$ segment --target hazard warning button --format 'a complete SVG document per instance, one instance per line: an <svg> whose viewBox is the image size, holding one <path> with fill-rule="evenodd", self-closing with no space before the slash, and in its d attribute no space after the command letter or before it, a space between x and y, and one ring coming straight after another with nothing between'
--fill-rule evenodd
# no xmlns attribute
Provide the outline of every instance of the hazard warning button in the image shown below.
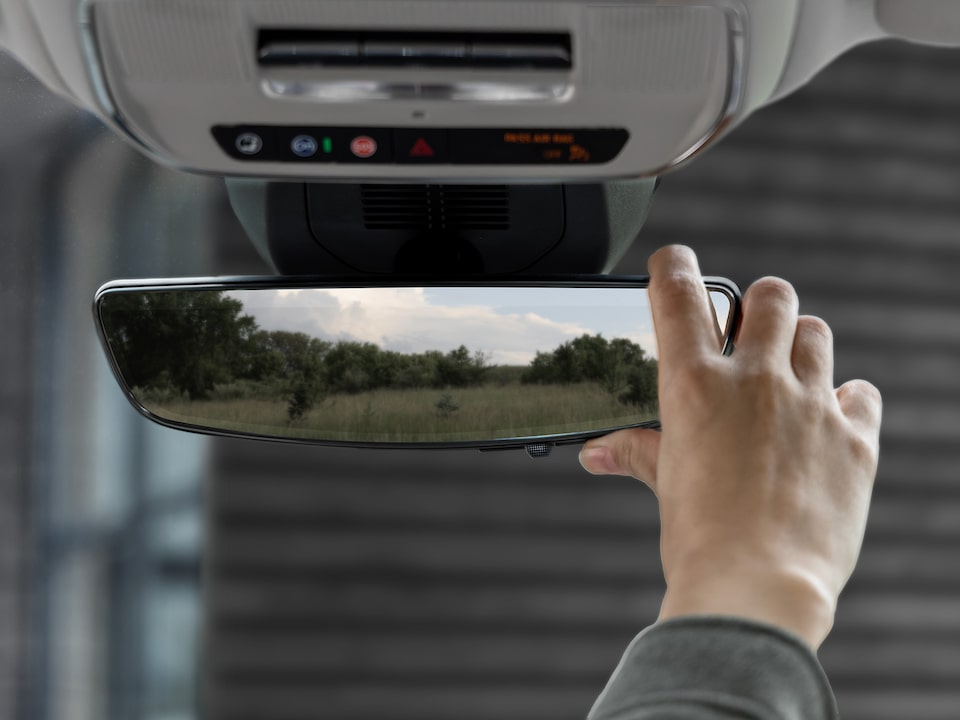
<svg viewBox="0 0 960 720"><path fill-rule="evenodd" d="M425 158L434 156L435 152L433 148L427 140L422 137L418 138L410 149L408 153L410 157L420 157Z"/></svg>
<svg viewBox="0 0 960 720"><path fill-rule="evenodd" d="M424 131L412 129L396 129L394 137L395 161L399 163L450 163L448 149L448 139L446 131L433 129Z"/></svg>

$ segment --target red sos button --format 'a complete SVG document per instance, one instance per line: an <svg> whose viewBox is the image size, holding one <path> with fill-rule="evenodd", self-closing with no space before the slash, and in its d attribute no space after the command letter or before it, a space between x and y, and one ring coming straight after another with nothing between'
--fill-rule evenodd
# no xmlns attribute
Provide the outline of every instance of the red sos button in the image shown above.
<svg viewBox="0 0 960 720"><path fill-rule="evenodd" d="M368 136L358 136L353 139L350 144L350 150L356 157L363 158L371 158L377 151L377 144L375 140Z"/></svg>

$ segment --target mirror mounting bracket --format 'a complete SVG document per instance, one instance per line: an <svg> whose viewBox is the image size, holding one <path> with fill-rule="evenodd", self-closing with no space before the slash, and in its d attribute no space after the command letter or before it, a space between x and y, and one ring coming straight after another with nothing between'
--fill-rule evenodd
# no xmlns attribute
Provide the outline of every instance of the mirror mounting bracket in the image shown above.
<svg viewBox="0 0 960 720"><path fill-rule="evenodd" d="M346 184L282 182L227 178L227 186L234 211L259 253L279 275L411 275L438 277L454 275L541 276L608 273L636 239L645 220L658 183L657 177L589 184L441 184Z"/></svg>

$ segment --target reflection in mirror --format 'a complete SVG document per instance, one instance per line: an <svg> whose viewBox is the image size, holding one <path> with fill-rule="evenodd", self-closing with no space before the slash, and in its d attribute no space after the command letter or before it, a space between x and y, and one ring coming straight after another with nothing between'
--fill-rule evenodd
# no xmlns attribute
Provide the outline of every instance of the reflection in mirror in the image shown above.
<svg viewBox="0 0 960 720"><path fill-rule="evenodd" d="M158 420L203 431L335 443L474 443L590 432L654 422L657 418L657 350L646 288L595 286L540 286L214 289L208 288L115 289L101 293L98 305L103 334L119 377L134 400ZM733 297L728 288L710 289L720 329L728 328Z"/></svg>

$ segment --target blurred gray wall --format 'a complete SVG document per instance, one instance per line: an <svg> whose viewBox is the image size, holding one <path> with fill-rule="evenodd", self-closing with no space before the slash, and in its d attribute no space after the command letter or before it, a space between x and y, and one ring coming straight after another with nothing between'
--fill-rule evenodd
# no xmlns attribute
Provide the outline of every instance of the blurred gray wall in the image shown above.
<svg viewBox="0 0 960 720"><path fill-rule="evenodd" d="M403 719L583 718L631 637L655 618L662 590L654 497L641 486L622 478L591 478L579 470L573 450L535 461L517 454L362 452L217 441L211 489L206 695L210 720ZM648 253L665 243L684 242L698 250L704 272L728 275L745 285L763 274L783 275L798 287L804 312L826 317L836 333L837 382L864 376L879 385L885 397L882 461L861 564L841 600L836 627L820 653L848 720L956 720L960 711L960 231L960 54L889 43L858 50L836 63L805 91L761 113L691 165L665 178L642 238L620 269L642 273Z"/></svg>
<svg viewBox="0 0 960 720"><path fill-rule="evenodd" d="M24 202L22 189L30 183L35 167L23 167L24 184L15 183L8 173L1 174L4 181L0 187L0 221L3 227L0 244L0 330L4 339L0 343L0 717L16 717L18 693L24 669L21 660L25 638L23 633L25 597L24 582L28 549L25 511L27 504L25 481L31 446L28 418L31 414L31 353L33 331L28 299L34 295L36 271L32 254L24 253L22 244L9 240L16 235L25 236L33 232L12 209ZM0 128L15 125L10 121L13 93L8 86L15 79L8 65L0 67Z"/></svg>
<svg viewBox="0 0 960 720"><path fill-rule="evenodd" d="M103 128L97 120L46 91L9 57L0 54L0 475L0 718L40 720L118 720L122 718L176 718L174 711L191 710L199 597L196 579L201 523L200 498L206 466L206 443L197 436L167 431L139 418L122 396L104 361L94 329L91 300L100 283L119 277L210 274L210 238L238 237L221 181L176 173L149 161Z"/></svg>

